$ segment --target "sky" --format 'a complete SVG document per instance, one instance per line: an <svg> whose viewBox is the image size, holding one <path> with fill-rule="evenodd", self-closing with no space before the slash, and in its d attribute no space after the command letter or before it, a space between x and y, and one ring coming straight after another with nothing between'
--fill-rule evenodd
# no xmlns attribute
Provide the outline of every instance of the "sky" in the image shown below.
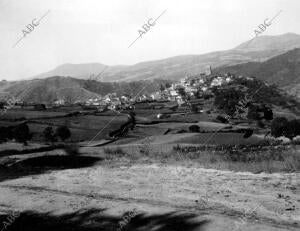
<svg viewBox="0 0 300 231"><path fill-rule="evenodd" d="M290 32L300 34L299 20L300 0L294 0L0 0L0 79L13 80L28 78L53 69L58 66L67 63L100 63L108 65L131 65L139 62L155 60L181 55L206 53L214 51L231 49L255 36L254 30L267 18L271 19L280 11L282 11L263 34L268 35L277 35ZM44 14L47 14L30 33L26 25L36 23ZM160 15L162 16L146 31L141 27L148 22L152 23ZM128 47L141 34L140 29L145 31L133 45ZM14 47L15 43L22 38L20 42ZM25 37L23 30L27 31Z"/></svg>

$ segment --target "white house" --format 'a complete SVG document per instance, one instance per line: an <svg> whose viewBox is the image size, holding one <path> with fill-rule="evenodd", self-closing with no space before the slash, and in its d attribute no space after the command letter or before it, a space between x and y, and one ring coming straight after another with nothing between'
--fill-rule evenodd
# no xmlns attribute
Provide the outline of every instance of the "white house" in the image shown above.
<svg viewBox="0 0 300 231"><path fill-rule="evenodd" d="M211 87L216 86L220 86L224 83L224 79L221 77L217 77L213 79L211 83Z"/></svg>
<svg viewBox="0 0 300 231"><path fill-rule="evenodd" d="M61 99L59 99L55 101L54 100L53 104L59 106L60 105L64 105L65 104L65 100Z"/></svg>
<svg viewBox="0 0 300 231"><path fill-rule="evenodd" d="M169 92L170 96L178 96L178 94L176 90L170 90Z"/></svg>
<svg viewBox="0 0 300 231"><path fill-rule="evenodd" d="M151 100L158 100L162 98L162 96L160 92L156 92L152 94L149 96L153 99Z"/></svg>
<svg viewBox="0 0 300 231"><path fill-rule="evenodd" d="M204 86L202 88L201 86L201 90L204 92L207 91L208 87Z"/></svg>

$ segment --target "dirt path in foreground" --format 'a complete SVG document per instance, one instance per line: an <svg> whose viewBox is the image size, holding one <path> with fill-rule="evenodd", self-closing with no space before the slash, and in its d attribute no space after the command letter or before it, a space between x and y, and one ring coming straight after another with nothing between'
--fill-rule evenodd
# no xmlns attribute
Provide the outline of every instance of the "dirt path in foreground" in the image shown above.
<svg viewBox="0 0 300 231"><path fill-rule="evenodd" d="M55 171L44 174L0 182L0 210L31 210L40 212L67 213L85 208L91 208L106 209L105 213L120 217L125 212L135 209L140 213L144 213L148 215L161 214L172 212L197 214L194 220L203 221L208 221L196 230L298 230L300 226L300 174L264 174L238 173L189 167L164 166L152 165L135 165L130 167L98 166L87 168ZM144 230L154 230L154 227L149 227Z"/></svg>

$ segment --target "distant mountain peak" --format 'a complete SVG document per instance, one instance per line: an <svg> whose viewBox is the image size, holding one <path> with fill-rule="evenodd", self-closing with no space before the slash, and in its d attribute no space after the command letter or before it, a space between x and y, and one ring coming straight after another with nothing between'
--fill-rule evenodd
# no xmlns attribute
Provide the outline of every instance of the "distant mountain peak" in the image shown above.
<svg viewBox="0 0 300 231"><path fill-rule="evenodd" d="M275 36L269 35L264 35L258 36L245 42L234 48L234 50L243 50L247 51L252 50L261 50L280 49L289 50L300 47L300 35L299 35L295 33L289 33L291 32Z"/></svg>
<svg viewBox="0 0 300 231"><path fill-rule="evenodd" d="M162 79L177 80L186 75L192 75L200 73L208 65L212 66L212 68L219 68L217 67L232 65L254 61L264 61L293 49L300 47L300 35L293 33L288 33L276 36L262 35L252 40L246 42L233 49L224 51L219 51L198 55L181 55L158 60L140 62L133 65L119 65L109 66L99 63L91 63L75 64L67 63L59 66L53 70L34 77L35 78L46 78L52 76L69 76L74 78L83 79L96 78L100 81L107 82L126 81L128 82L149 79Z"/></svg>

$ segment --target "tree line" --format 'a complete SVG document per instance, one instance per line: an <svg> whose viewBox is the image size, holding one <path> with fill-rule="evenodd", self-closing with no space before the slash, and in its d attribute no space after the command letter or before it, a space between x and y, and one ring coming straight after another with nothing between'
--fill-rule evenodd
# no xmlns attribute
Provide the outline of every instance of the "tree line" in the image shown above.
<svg viewBox="0 0 300 231"><path fill-rule="evenodd" d="M16 142L23 143L25 147L26 146L28 145L28 141L32 140L33 134L30 130L29 127L26 122L20 124L16 126L0 127L0 143L2 143L7 142L11 140L15 140ZM55 131L54 131L52 127L49 126L44 129L43 134L44 141L53 143L58 141L59 140L63 141L63 142L67 139L71 137L71 133L70 129L66 126L58 126Z"/></svg>

